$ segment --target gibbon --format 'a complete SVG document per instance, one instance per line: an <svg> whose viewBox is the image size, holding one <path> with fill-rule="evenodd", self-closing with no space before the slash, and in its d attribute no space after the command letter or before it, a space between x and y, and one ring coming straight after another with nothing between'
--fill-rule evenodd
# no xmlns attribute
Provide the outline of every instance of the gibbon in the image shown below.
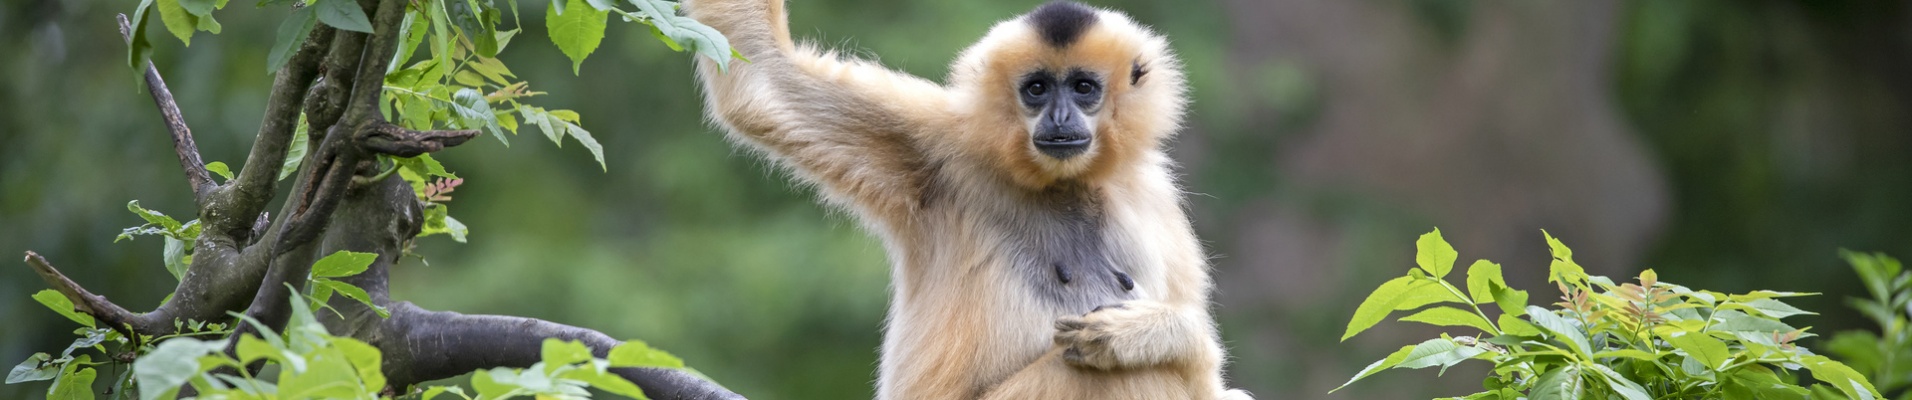
<svg viewBox="0 0 1912 400"><path fill-rule="evenodd" d="M1058 1L994 26L982 40L961 53L945 86L790 40L783 0L690 0L684 6L691 17L722 32L744 58L723 71L711 60L700 60L699 72L710 118L731 133L729 137L791 171L801 182L818 186L825 202L845 208L882 239L893 266L892 299L882 346L877 397L883 399L1248 399L1246 392L1225 390L1220 369L1225 357L1208 304L1212 285L1204 252L1193 233L1162 146L1179 127L1186 101L1184 76L1165 39L1121 13Z"/></svg>

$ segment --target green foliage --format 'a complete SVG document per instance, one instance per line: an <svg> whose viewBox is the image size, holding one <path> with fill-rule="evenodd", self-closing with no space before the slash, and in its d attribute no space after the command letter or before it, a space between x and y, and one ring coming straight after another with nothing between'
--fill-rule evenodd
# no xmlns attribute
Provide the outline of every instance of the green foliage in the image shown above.
<svg viewBox="0 0 1912 400"><path fill-rule="evenodd" d="M555 2L563 0L554 0L554 6L546 8L546 22L552 42L568 57L573 61L573 70L576 75L584 59L596 49L603 38L609 11L601 10L588 6L584 0L571 0L564 6L558 6ZM567 7L570 12L564 12Z"/></svg>
<svg viewBox="0 0 1912 400"><path fill-rule="evenodd" d="M382 318L389 317L389 310L374 303L368 293L363 289L335 279L359 274L367 270L377 259L378 254L343 251L338 251L315 262L311 270L309 280L312 298L316 306L324 306L333 294L340 294L357 301L371 309Z"/></svg>
<svg viewBox="0 0 1912 400"><path fill-rule="evenodd" d="M1872 298L1848 298L1848 303L1880 327L1877 333L1857 330L1838 332L1825 344L1829 352L1840 357L1856 372L1870 377L1881 393L1898 400L1912 399L1912 374L1912 331L1907 328L1908 317L1912 312L1912 271L1905 271L1899 261L1883 254L1842 251L1842 256L1849 262L1864 284ZM1815 391L1831 391L1816 386Z"/></svg>
<svg viewBox="0 0 1912 400"><path fill-rule="evenodd" d="M1380 286L1359 306L1342 340L1367 330L1394 311L1422 310L1399 320L1466 329L1470 336L1443 335L1399 350L1361 370L1342 387L1386 369L1447 368L1471 359L1493 363L1493 374L1484 381L1484 391L1463 397L1467 399L1741 399L1876 398L1879 392L1863 373L1793 343L1812 334L1782 322L1783 318L1807 313L1778 299L1810 294L1768 291L1733 294L1693 289L1661 281L1651 269L1640 273L1637 283L1617 284L1605 277L1587 275L1564 244L1547 234L1553 257L1548 278L1563 295L1555 310L1527 304L1527 293L1506 287L1499 265L1481 259L1467 269L1466 291L1444 279L1458 255L1436 230L1417 240L1417 268ZM1809 390L1802 384L1803 370L1820 383ZM1896 264L1874 268L1882 275L1898 274ZM1481 307L1489 304L1500 311L1497 319Z"/></svg>
<svg viewBox="0 0 1912 400"><path fill-rule="evenodd" d="M191 250L195 245L201 229L197 219L182 223L164 214L140 207L137 200L128 203L127 208L147 222L143 225L125 229L115 238L115 242L132 239L137 236L150 235L162 236L164 243L162 255L163 266L178 280L182 279L192 260Z"/></svg>

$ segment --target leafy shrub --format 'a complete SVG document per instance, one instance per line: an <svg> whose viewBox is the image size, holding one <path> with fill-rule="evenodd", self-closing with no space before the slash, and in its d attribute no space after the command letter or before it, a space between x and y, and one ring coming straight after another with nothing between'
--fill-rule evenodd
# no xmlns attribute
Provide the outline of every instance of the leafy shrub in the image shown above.
<svg viewBox="0 0 1912 400"><path fill-rule="evenodd" d="M334 294L343 294L385 315L358 287L333 279L360 274L374 261L375 254L340 251L316 261L309 279L311 292L292 291L291 314L284 331L276 333L255 319L235 312L230 315L257 328L260 335L246 334L231 342L232 329L222 323L180 322L178 334L132 340L113 330L100 327L93 317L76 311L68 299L51 288L34 295L35 299L85 327L75 331L80 337L57 357L38 352L9 371L6 384L51 380L47 399L94 399L93 387L100 365L122 370L107 391L115 400L133 395L140 400L177 398L181 388L190 385L199 398L228 399L374 399L391 397L381 367L381 354L377 348L356 339L331 335L313 312L330 310L326 300ZM605 359L596 359L582 342L547 339L541 347L541 361L525 369L503 368L475 371L471 376L472 395L457 386L431 386L405 392L427 400L449 393L470 400L531 396L541 399L589 399L589 388L634 399L648 399L636 385L607 370L612 367L650 367L682 369L699 376L676 357L635 340L615 346ZM258 362L278 367L272 376L255 376L244 366ZM96 362L91 354L72 354L83 349L95 351L101 358ZM131 365L119 361L132 357ZM199 337L220 337L210 341Z"/></svg>
<svg viewBox="0 0 1912 400"><path fill-rule="evenodd" d="M1878 325L1881 331L1877 333L1856 330L1837 333L1826 345L1827 350L1845 360L1855 370L1870 376L1883 394L1899 393L1891 398L1902 400L1912 399L1912 390L1904 390L1912 384L1912 332L1907 328L1908 315L1912 313L1912 272L1904 271L1900 262L1882 254L1867 254L1847 251L1842 254L1861 278L1872 298L1868 299L1849 298L1848 303ZM1824 391L1821 387L1815 387L1815 391Z"/></svg>
<svg viewBox="0 0 1912 400"><path fill-rule="evenodd" d="M1484 390L1461 399L1809 399L1816 392L1802 385L1802 370L1818 381L1819 396L1876 399L1880 392L1859 371L1794 343L1813 335L1780 320L1809 313L1784 303L1781 299L1811 294L1763 290L1738 295L1695 289L1660 281L1652 270L1642 272L1635 283L1616 283L1605 277L1589 275L1572 258L1572 250L1550 235L1545 238L1553 251L1547 279L1563 294L1553 309L1529 304L1529 293L1507 287L1498 264L1479 260L1466 269L1465 290L1447 280L1459 255L1435 230L1417 240L1416 269L1381 285L1359 306L1342 339L1347 339L1372 327L1395 311L1419 311L1398 320L1480 332L1470 336L1442 336L1404 347L1363 369L1342 387L1386 369L1447 368L1470 359L1493 363L1492 375L1483 381ZM1485 311L1483 305L1499 309L1498 317Z"/></svg>

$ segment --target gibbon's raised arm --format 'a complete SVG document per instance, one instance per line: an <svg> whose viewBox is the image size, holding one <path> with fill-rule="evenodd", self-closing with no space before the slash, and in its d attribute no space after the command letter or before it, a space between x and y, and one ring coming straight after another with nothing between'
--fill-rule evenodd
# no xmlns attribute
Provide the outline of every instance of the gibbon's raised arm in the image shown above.
<svg viewBox="0 0 1912 400"><path fill-rule="evenodd" d="M722 32L747 61L735 61L726 72L709 59L699 59L708 113L737 139L763 151L807 181L818 184L828 198L882 221L896 221L911 211L931 169L925 166L923 135L948 121L948 94L940 85L863 60L846 60L810 46L797 46L790 38L782 0L694 0L684 4L691 17Z"/></svg>

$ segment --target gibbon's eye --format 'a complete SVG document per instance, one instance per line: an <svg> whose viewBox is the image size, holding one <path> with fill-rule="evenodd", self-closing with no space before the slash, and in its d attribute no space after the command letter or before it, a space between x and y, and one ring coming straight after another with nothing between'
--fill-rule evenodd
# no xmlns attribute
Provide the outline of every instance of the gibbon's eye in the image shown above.
<svg viewBox="0 0 1912 400"><path fill-rule="evenodd" d="M1082 80L1075 83L1074 87L1074 91L1079 94L1091 94L1097 89L1097 85L1094 82L1086 80Z"/></svg>
<svg viewBox="0 0 1912 400"><path fill-rule="evenodd" d="M1034 97L1039 97L1047 94L1049 88L1048 88L1046 83L1039 81L1032 81L1024 85L1023 91L1028 95Z"/></svg>

